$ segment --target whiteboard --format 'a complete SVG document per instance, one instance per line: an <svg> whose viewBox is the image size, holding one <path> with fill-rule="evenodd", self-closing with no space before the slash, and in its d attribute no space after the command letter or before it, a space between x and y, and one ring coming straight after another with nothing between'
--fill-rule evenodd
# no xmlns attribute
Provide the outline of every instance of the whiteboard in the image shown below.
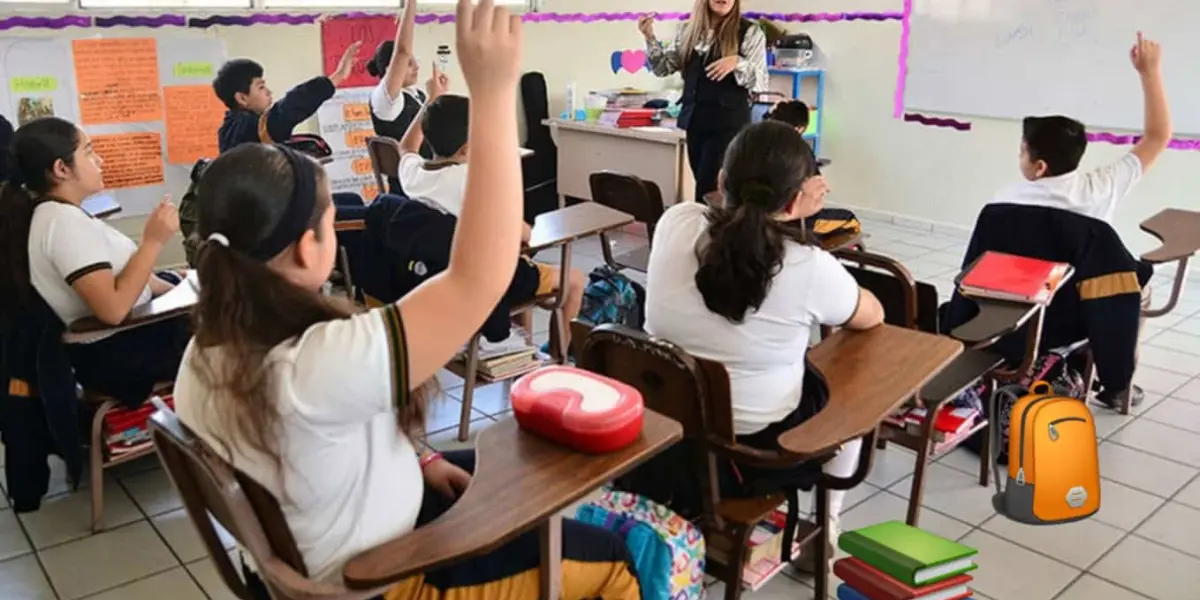
<svg viewBox="0 0 1200 600"><path fill-rule="evenodd" d="M1194 69L1195 57L1200 56L1200 37L1195 26L1200 22L1200 0L1138 0L1132 3L1109 0L913 0L905 104L910 110L1012 119L1033 115L1063 114L1083 121L1090 129L1141 131L1143 124L1143 103L1139 79L1128 58L1138 30L1163 45L1163 71L1176 132L1200 135L1200 111L1188 110L1200 95L1200 69Z"/></svg>

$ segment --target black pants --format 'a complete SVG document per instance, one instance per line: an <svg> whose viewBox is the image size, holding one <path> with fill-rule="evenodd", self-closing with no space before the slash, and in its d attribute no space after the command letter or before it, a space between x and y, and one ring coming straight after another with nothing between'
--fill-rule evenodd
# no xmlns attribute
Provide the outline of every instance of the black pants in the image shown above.
<svg viewBox="0 0 1200 600"><path fill-rule="evenodd" d="M716 125L693 122L687 129L687 145L688 159L695 183L695 201L702 202L705 195L716 190L718 177L728 145L740 130L743 125Z"/></svg>
<svg viewBox="0 0 1200 600"><path fill-rule="evenodd" d="M67 349L78 383L85 389L111 397L129 408L136 408L147 400L155 384L174 381L191 335L189 316L184 315L156 323L125 330L93 343L69 344Z"/></svg>

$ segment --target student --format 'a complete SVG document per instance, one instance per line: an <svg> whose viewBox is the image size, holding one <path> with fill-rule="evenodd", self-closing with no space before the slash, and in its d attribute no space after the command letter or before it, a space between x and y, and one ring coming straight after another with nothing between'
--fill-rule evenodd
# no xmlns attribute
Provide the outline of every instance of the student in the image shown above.
<svg viewBox="0 0 1200 600"><path fill-rule="evenodd" d="M149 216L139 245L103 221L89 216L80 205L85 199L103 190L102 159L94 152L88 135L74 124L55 117L45 117L24 125L13 135L10 177L0 190L0 222L4 223L3 273L7 279L5 295L29 298L35 290L65 325L91 315L112 326L121 323L134 308L171 289L173 285L152 272L164 245L179 231L176 207L164 199ZM144 403L156 383L172 381L189 336L187 316L106 335L101 334L67 347L77 381L87 389L108 395L131 407Z"/></svg>
<svg viewBox="0 0 1200 600"><path fill-rule="evenodd" d="M319 294L336 254L330 186L325 171L311 159L283 147L249 144L224 154L207 169L201 181L200 229L208 241L200 256L200 296L196 311L197 330L176 383L176 405L180 420L276 497L312 578L337 582L347 561L360 552L406 534L436 517L470 484L471 452L443 455L418 450L414 439L424 424L425 387L477 329L506 288L519 251L522 194L514 114L521 55L521 22L487 0L472 8L470 0L459 0L456 22L459 60L473 98L471 169L450 267L392 305L362 313ZM491 553L401 580L383 595L389 600L438 597L537 598L540 539L531 531ZM563 598L638 599L639 585L620 536L570 520L563 524Z"/></svg>
<svg viewBox="0 0 1200 600"><path fill-rule="evenodd" d="M810 120L810 110L805 102L798 100L790 100L777 102L765 116L765 120L773 120L782 122L791 126L796 129L799 133L804 134L807 130Z"/></svg>
<svg viewBox="0 0 1200 600"><path fill-rule="evenodd" d="M369 97L372 120L376 135L401 140L428 99L428 93L417 85L420 68L412 49L416 2L407 2L394 40L380 43L367 67L368 74L381 79ZM427 146L420 153L426 158L433 158ZM401 52L394 52L395 48L401 48Z"/></svg>
<svg viewBox="0 0 1200 600"><path fill-rule="evenodd" d="M0 182L8 181L11 160L9 155L12 138L14 134L14 129L11 123L2 115L0 115Z"/></svg>
<svg viewBox="0 0 1200 600"><path fill-rule="evenodd" d="M356 53L362 42L355 41L344 53L333 75L315 77L293 88L278 102L273 102L273 96L264 79L264 68L258 63L249 59L234 59L223 64L212 84L215 94L228 109L223 122L218 131L219 151L223 153L243 143L259 142L264 143L287 142L296 126L312 117L321 105L333 96L338 85L350 76Z"/></svg>
<svg viewBox="0 0 1200 600"><path fill-rule="evenodd" d="M1064 116L1028 117L1024 119L1020 158L1020 170L1026 181L1009 186L997 193L991 202L1042 206L1065 209L1111 223L1117 202L1127 195L1167 147L1172 135L1172 129L1161 69L1161 49L1159 44L1146 38L1139 32L1130 54L1131 61L1140 77L1144 100L1144 132L1142 138L1129 153L1112 163L1085 173L1078 172L1078 167L1087 147L1084 124Z"/></svg>
<svg viewBox="0 0 1200 600"><path fill-rule="evenodd" d="M398 167L398 178L408 197L450 215L460 216L465 197L468 163L470 102L467 97L445 94L446 79L436 70L429 84L429 102L421 112L419 123L414 123L401 142L402 155ZM528 302L537 297L554 292L560 279L559 267L534 262L524 257L518 265L509 293L505 297L507 306ZM582 271L572 269L568 277L568 285L564 295L563 314L568 322L576 317L581 309L587 278ZM427 142L436 157L433 161L426 161L416 152ZM528 243L532 229L525 223L521 241ZM502 342L490 334L485 341ZM531 280L537 281L536 286L524 285Z"/></svg>
<svg viewBox="0 0 1200 600"><path fill-rule="evenodd" d="M821 208L827 188L816 167L811 148L793 128L770 120L751 125L733 138L721 174L723 209L685 202L668 209L657 225L650 255L646 291L646 330L678 345L693 355L721 362L729 372L735 435L741 445L777 450L777 436L815 414L804 387L806 352L813 333L821 324L863 330L883 323L883 307L869 291L860 288L842 265L826 251L789 240L779 223L811 215ZM861 444L858 439L845 445L824 467L827 473L845 477L854 473ZM722 476L723 493L743 496L758 483L743 480L740 486ZM845 491L829 493L835 531ZM762 476L792 482L797 474L785 470L766 473Z"/></svg>
<svg viewBox="0 0 1200 600"><path fill-rule="evenodd" d="M649 63L654 74L662 78L678 72L683 76L684 86L678 123L687 133L688 160L695 177L695 200L703 203L705 195L717 189L717 175L727 146L735 134L751 121L751 95L766 90L769 80L766 59L766 37L761 28L741 16L741 0L695 0L690 19L681 27L673 43L664 47L655 37L653 12L639 17L638 28L646 40Z"/></svg>

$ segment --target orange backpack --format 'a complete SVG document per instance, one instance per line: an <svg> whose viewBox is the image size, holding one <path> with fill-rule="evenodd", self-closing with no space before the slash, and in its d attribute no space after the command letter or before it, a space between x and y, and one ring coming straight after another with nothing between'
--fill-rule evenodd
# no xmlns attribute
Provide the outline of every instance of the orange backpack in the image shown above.
<svg viewBox="0 0 1200 600"><path fill-rule="evenodd" d="M1058 524L1085 519L1100 510L1101 496L1096 432L1092 414L1083 400L1056 393L1050 384L1040 380L1032 385L1028 393L1016 400L1010 412L1007 484L1002 486L998 462L999 443L994 444L993 456L997 493L992 500L996 511L1015 521L1032 525ZM992 440L1001 440L999 419L992 423ZM998 414L995 404L1001 391L993 396L993 415Z"/></svg>

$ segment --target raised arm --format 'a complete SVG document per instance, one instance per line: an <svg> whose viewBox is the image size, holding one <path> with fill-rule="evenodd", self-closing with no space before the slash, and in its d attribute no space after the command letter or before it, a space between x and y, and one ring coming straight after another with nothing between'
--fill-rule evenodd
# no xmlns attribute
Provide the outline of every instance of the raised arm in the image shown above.
<svg viewBox="0 0 1200 600"><path fill-rule="evenodd" d="M1137 35L1137 42L1131 50L1131 60L1140 77L1144 98L1144 131L1142 139L1136 144L1132 151L1141 163L1143 173L1150 167L1167 147L1173 134L1166 94L1161 69L1161 49L1159 43L1145 38L1140 31Z"/></svg>
<svg viewBox="0 0 1200 600"><path fill-rule="evenodd" d="M466 193L454 236L448 268L401 299L399 306L406 328L409 352L410 386L415 387L439 371L480 327L510 284L520 245L523 204L520 161L515 149L518 144L516 95L521 62L522 32L520 20L489 0L482 0L476 7L471 0L458 0L456 19L456 51L471 97Z"/></svg>
<svg viewBox="0 0 1200 600"><path fill-rule="evenodd" d="M645 39L647 57L651 70L656 76L663 77L670 76L681 69L680 59L678 51L679 35L670 46L664 46L657 38L654 31L655 13L648 13L639 17L638 24L639 30ZM681 27L680 32L685 29Z"/></svg>
<svg viewBox="0 0 1200 600"><path fill-rule="evenodd" d="M433 66L431 78L426 82L427 101L413 118L404 136L400 141L401 150L406 153L419 154L424 142L423 130L421 124L422 119L427 106L447 91L449 82L446 75L441 72L436 61Z"/></svg>
<svg viewBox="0 0 1200 600"><path fill-rule="evenodd" d="M413 46L415 17L417 0L405 0L403 12L394 40L394 45L392 55L384 76L385 86L390 99L399 98L403 90L405 76L409 68L409 63L414 55Z"/></svg>

